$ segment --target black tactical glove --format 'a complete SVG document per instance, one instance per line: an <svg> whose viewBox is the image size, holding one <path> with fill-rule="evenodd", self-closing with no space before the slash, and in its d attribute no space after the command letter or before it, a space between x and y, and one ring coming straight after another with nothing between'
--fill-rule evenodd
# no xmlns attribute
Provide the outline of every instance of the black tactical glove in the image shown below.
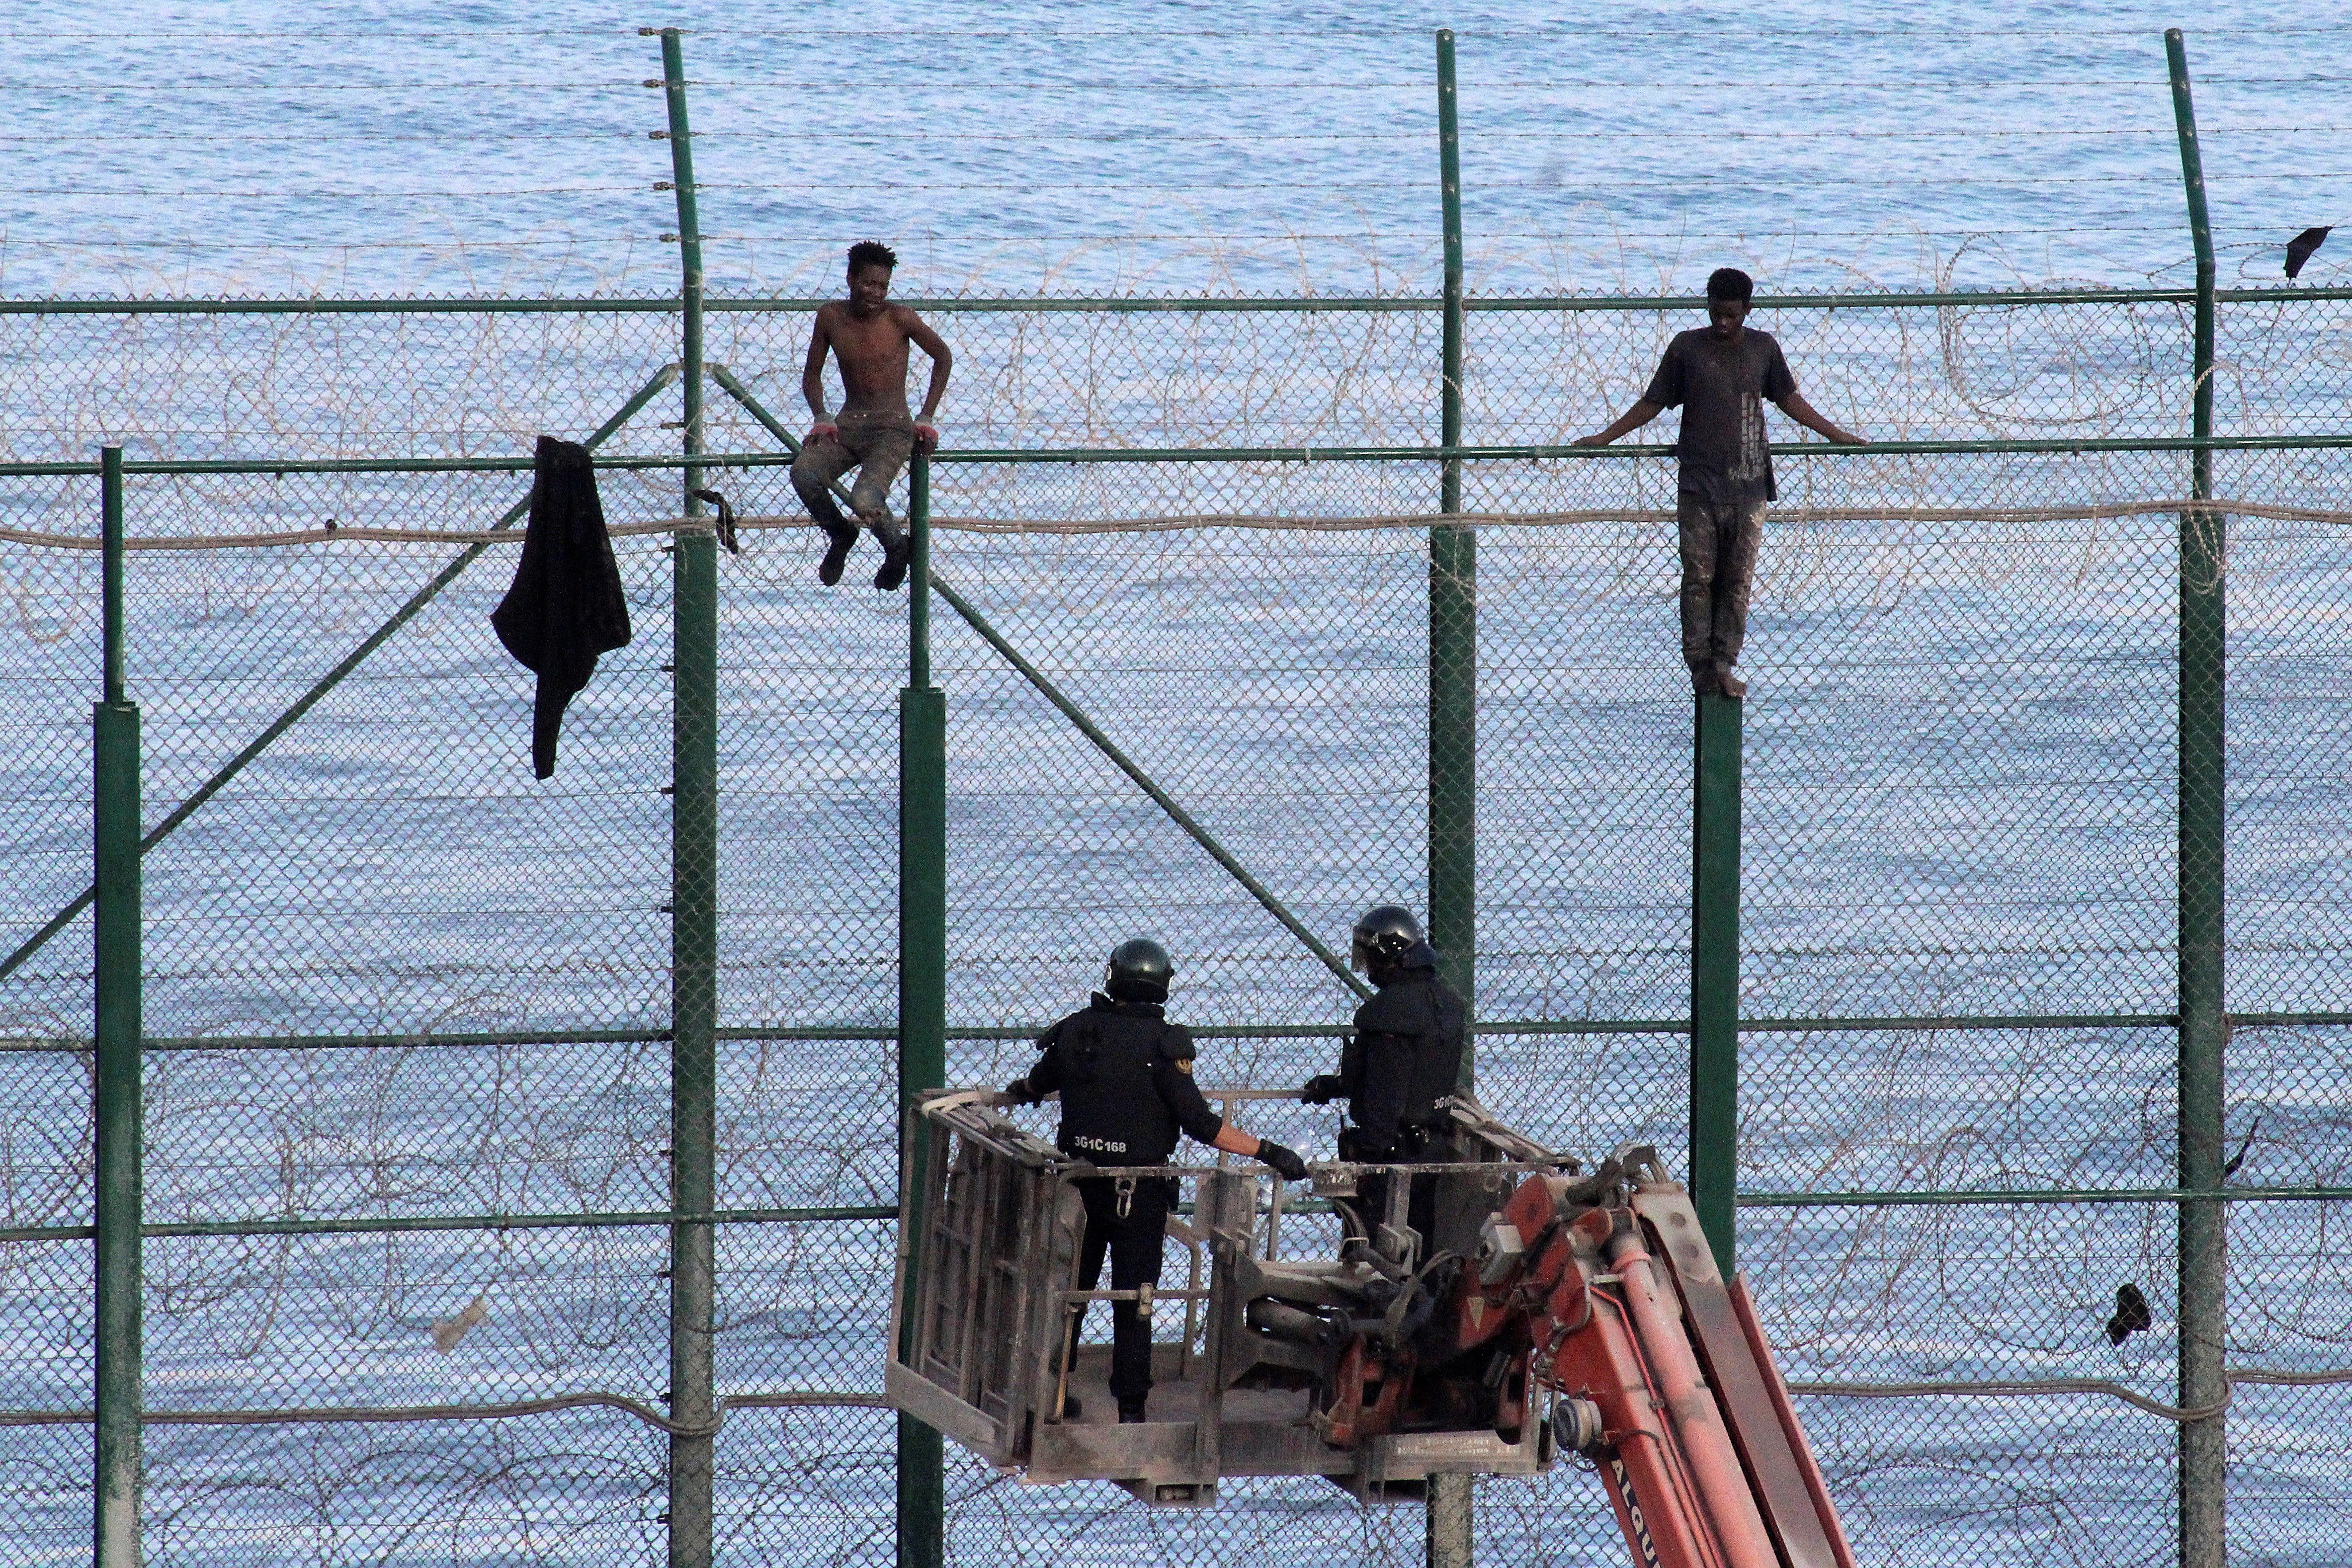
<svg viewBox="0 0 2352 1568"><path fill-rule="evenodd" d="M1043 1098L1034 1089L1025 1076L1015 1080L1006 1085L1003 1092L1006 1099L1016 1104L1032 1105L1038 1103Z"/></svg>
<svg viewBox="0 0 2352 1568"><path fill-rule="evenodd" d="M1310 1079L1298 1092L1303 1103L1318 1105L1325 1104L1345 1093L1345 1082L1338 1074L1320 1074Z"/></svg>
<svg viewBox="0 0 2352 1568"><path fill-rule="evenodd" d="M1307 1165L1298 1154L1286 1146L1264 1139L1260 1139L1255 1157L1268 1166L1286 1181L1297 1181L1306 1179L1308 1174Z"/></svg>

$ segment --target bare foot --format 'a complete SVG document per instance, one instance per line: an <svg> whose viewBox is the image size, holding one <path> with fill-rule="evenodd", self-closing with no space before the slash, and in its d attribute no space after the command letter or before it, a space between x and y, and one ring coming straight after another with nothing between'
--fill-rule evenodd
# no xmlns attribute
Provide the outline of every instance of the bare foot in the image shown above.
<svg viewBox="0 0 2352 1568"><path fill-rule="evenodd" d="M1733 674L1727 663L1717 661L1711 665L1716 689L1723 695L1736 699L1744 697L1748 690L1748 683Z"/></svg>

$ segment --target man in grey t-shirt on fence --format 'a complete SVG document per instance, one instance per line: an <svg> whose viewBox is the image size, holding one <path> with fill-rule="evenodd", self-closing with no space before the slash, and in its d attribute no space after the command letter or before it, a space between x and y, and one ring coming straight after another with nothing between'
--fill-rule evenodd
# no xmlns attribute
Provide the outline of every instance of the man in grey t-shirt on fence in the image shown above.
<svg viewBox="0 0 2352 1568"><path fill-rule="evenodd" d="M1754 288L1748 274L1728 267L1713 272L1706 286L1710 327L1681 332L1672 340L1645 393L1625 414L1604 430L1579 440L1576 445L1602 446L1645 424L1667 408L1682 407L1677 506L1682 576L1680 598L1683 649L1696 694L1743 697L1748 685L1730 673L1740 653L1765 506L1777 496L1762 413L1765 401L1834 444L1860 444L1864 439L1820 415L1799 392L1776 340L1744 327Z"/></svg>

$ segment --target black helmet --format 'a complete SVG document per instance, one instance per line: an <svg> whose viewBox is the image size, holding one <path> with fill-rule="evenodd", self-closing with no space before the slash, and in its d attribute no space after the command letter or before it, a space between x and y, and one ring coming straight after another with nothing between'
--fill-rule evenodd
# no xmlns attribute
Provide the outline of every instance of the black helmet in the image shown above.
<svg viewBox="0 0 2352 1568"><path fill-rule="evenodd" d="M1350 957L1351 967L1368 974L1394 966L1426 943L1420 925L1409 911L1396 904L1373 907L1359 919L1353 927Z"/></svg>
<svg viewBox="0 0 2352 1568"><path fill-rule="evenodd" d="M1146 938L1135 938L1119 944L1109 956L1103 988L1115 1001L1164 1003L1168 998L1173 976L1172 961L1167 950L1158 942Z"/></svg>

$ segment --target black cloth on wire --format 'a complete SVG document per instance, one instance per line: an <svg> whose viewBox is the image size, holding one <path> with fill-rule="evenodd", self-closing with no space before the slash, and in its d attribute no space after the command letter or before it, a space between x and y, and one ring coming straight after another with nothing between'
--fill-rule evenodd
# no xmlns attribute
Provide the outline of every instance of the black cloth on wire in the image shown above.
<svg viewBox="0 0 2352 1568"><path fill-rule="evenodd" d="M736 531L735 516L729 500L720 491L709 488L697 488L692 493L694 497L712 504L716 508L715 530L718 542L731 554L740 554L740 549Z"/></svg>
<svg viewBox="0 0 2352 1568"><path fill-rule="evenodd" d="M541 434L537 443L525 539L513 582L490 620L506 651L538 676L533 712L532 757L536 778L549 779L554 771L560 727L567 705L587 684L600 654L627 645L632 636L629 614L599 499L590 452L583 445Z"/></svg>

